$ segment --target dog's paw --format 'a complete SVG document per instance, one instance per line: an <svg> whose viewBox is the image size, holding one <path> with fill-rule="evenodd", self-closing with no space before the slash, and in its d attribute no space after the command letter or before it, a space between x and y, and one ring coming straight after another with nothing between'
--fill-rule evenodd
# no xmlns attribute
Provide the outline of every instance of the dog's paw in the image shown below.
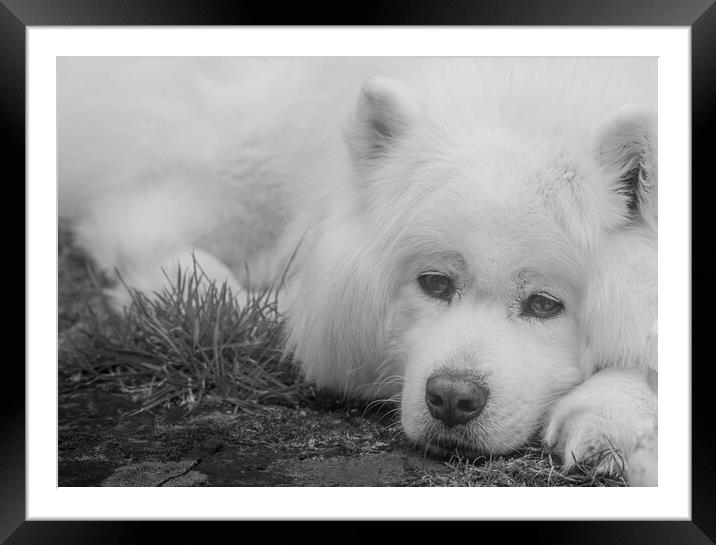
<svg viewBox="0 0 716 545"><path fill-rule="evenodd" d="M237 302L242 303L249 299L249 292L243 289L228 267L211 254L195 249L187 249L167 259L163 263L140 270L122 271L120 280L114 286L104 290L105 296L111 308L120 313L131 305L133 298L132 291L140 292L149 299L156 300L158 296L169 293L180 294L186 298L196 291L202 299L213 290L217 293L225 285Z"/></svg>
<svg viewBox="0 0 716 545"><path fill-rule="evenodd" d="M599 372L557 402L549 413L543 433L543 442L553 452L561 457L564 469L568 471L577 466L593 469L599 473L620 474L626 469L626 461L636 445L639 438L653 428L656 415L656 395L648 385L644 371L611 369Z"/></svg>
<svg viewBox="0 0 716 545"><path fill-rule="evenodd" d="M625 474L625 478L630 486L653 487L658 485L658 434L656 425L651 431L640 437L632 453L629 457L627 470Z"/></svg>
<svg viewBox="0 0 716 545"><path fill-rule="evenodd" d="M624 470L624 445L614 437L613 431L615 416L597 405L590 407L576 399L569 399L560 403L553 412L545 429L543 441L550 451L561 457L563 470L570 471L577 466L593 469L598 473L615 474Z"/></svg>

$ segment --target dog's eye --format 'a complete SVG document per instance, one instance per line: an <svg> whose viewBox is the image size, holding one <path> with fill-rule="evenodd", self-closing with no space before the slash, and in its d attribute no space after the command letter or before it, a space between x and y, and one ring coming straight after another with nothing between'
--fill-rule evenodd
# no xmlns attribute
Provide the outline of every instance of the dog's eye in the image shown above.
<svg viewBox="0 0 716 545"><path fill-rule="evenodd" d="M538 293L532 295L526 300L523 313L529 316L534 316L544 318L552 317L560 313L563 309L563 305L560 301L548 294L544 293Z"/></svg>
<svg viewBox="0 0 716 545"><path fill-rule="evenodd" d="M423 291L429 296L447 300L451 299L455 291L455 286L451 277L441 273L426 273L418 276L418 282Z"/></svg>

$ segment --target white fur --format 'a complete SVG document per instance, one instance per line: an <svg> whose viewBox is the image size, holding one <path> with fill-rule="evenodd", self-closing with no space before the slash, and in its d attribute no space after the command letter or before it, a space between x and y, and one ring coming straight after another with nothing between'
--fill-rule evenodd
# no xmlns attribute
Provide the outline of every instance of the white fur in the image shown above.
<svg viewBox="0 0 716 545"><path fill-rule="evenodd" d="M611 451L612 447L618 447L622 453L631 453L641 437L653 430L657 408L656 398L647 381L648 370L614 368L600 371L562 398L553 406L544 434L544 440L547 445L564 453L566 466L571 467L577 462L593 455L601 458L600 451ZM613 469L613 465L621 462L612 456L605 456L600 465L605 469Z"/></svg>
<svg viewBox="0 0 716 545"><path fill-rule="evenodd" d="M277 282L293 255L285 298L289 346L309 379L348 395L401 400L402 425L408 437L440 453L459 447L468 452L505 453L521 447L544 427L546 440L570 465L570 452L582 456L610 441L627 455L655 414L656 396L639 369L656 369L656 202L655 61L643 59L124 59L60 59L58 63L60 214L73 220L80 242L104 270L120 269L139 289L156 290L158 268L198 250L209 265L209 275L232 279L246 289ZM441 367L470 370L484 378L490 393L484 412L472 423L447 429L429 415L424 398L426 377ZM459 289L451 304L426 297L415 279L429 269L455 277ZM560 315L547 320L524 316L521 301L541 290L559 298L566 306ZM619 180L633 171L640 216L627 210L629 185Z"/></svg>

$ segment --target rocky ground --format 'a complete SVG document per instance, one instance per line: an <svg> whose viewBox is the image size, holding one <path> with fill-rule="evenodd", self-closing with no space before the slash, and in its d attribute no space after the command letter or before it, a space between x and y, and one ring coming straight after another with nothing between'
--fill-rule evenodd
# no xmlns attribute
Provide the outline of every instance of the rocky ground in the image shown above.
<svg viewBox="0 0 716 545"><path fill-rule="evenodd" d="M361 416L357 410L334 410L270 406L234 413L219 405L207 404L189 413L182 408L125 416L137 407L124 396L109 389L85 389L61 395L59 486L385 486L426 485L440 475L448 476L453 470L442 461L432 460L402 444L387 427L374 420Z"/></svg>

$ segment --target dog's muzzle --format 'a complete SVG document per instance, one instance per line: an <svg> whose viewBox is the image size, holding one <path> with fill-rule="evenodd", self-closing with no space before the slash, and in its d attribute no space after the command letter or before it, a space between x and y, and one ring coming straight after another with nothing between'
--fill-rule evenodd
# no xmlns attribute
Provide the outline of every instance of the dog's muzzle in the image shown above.
<svg viewBox="0 0 716 545"><path fill-rule="evenodd" d="M467 372L451 369L435 371L426 381L425 394L425 400L430 414L446 426L451 427L467 423L479 415L482 411L487 401L489 391L477 377Z"/></svg>

